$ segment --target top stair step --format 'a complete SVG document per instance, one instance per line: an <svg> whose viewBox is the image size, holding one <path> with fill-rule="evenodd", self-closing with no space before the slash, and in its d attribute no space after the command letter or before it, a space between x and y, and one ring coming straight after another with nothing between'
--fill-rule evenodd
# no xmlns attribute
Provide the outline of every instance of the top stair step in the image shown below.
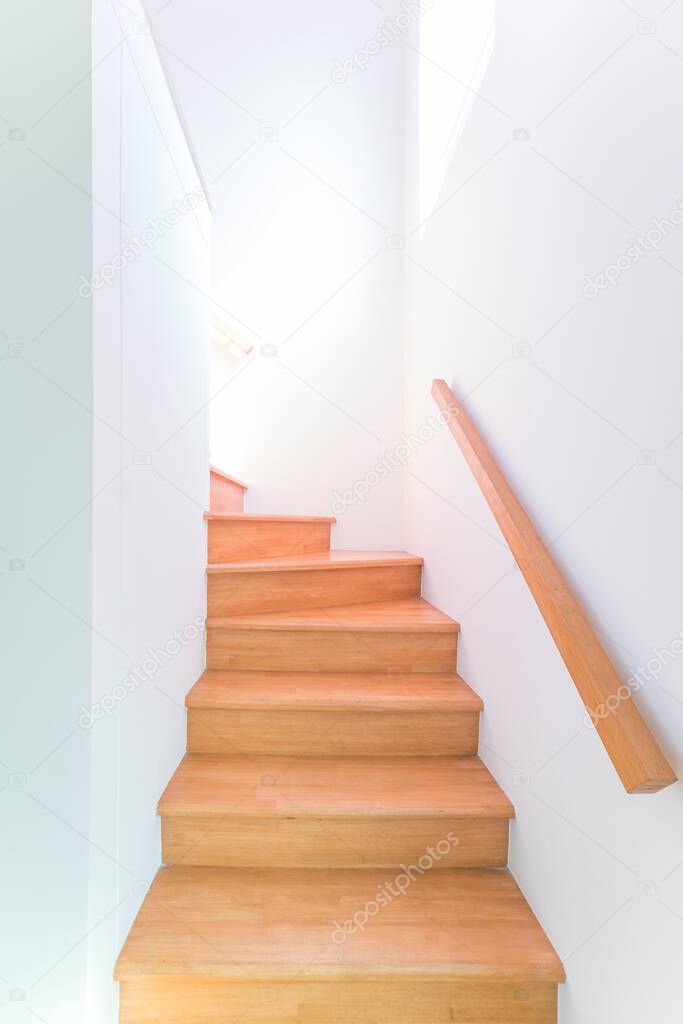
<svg viewBox="0 0 683 1024"><path fill-rule="evenodd" d="M210 466L210 507L212 512L227 513L244 512L244 505L247 488L246 484L212 466Z"/></svg>

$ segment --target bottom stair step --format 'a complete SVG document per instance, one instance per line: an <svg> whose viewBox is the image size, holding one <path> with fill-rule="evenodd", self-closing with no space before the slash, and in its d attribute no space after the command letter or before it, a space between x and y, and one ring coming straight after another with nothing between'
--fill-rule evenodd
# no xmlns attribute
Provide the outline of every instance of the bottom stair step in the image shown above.
<svg viewBox="0 0 683 1024"><path fill-rule="evenodd" d="M362 975L352 978L319 979L301 975L284 983L279 979L253 980L194 975L169 975L147 976L121 982L120 1024L557 1024L557 987L555 983L459 979L444 979L434 975L413 975L406 979L392 972L377 975Z"/></svg>
<svg viewBox="0 0 683 1024"><path fill-rule="evenodd" d="M557 983L564 980L563 966L507 870L455 870L396 872L369 870L244 869L173 867L158 872L118 959L116 975L121 985L121 1024L220 1024L239 1018L261 1022L283 1018L313 1024L336 1022L391 1024L476 1024L494 1019L497 1024L555 1024Z"/></svg>

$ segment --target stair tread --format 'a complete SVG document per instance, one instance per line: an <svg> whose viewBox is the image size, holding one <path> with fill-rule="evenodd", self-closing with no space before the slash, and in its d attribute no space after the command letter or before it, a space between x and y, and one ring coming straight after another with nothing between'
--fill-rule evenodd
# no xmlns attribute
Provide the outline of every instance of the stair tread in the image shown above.
<svg viewBox="0 0 683 1024"><path fill-rule="evenodd" d="M481 711L484 703L460 676L447 674L391 676L378 673L316 673L261 671L234 671L206 670L186 697L187 707L195 709L333 710L393 711L401 710L462 711Z"/></svg>
<svg viewBox="0 0 683 1024"><path fill-rule="evenodd" d="M303 817L428 818L468 816L506 818L515 816L512 804L478 757L455 757L370 755L293 757L279 756L188 754L183 758L159 802L159 814L177 816L234 814L238 816L276 817Z"/></svg>
<svg viewBox="0 0 683 1024"><path fill-rule="evenodd" d="M247 615L207 618L207 628L218 627L246 627L252 629L333 629L399 631L418 629L427 632L459 632L459 624L421 597L390 601L326 607L284 612L280 611Z"/></svg>
<svg viewBox="0 0 683 1024"><path fill-rule="evenodd" d="M362 551L336 549L314 553L267 557L256 560L213 563L208 566L207 573L254 572L262 572L317 569L324 570L342 567L361 568L389 565L423 565L423 558L401 551Z"/></svg>
<svg viewBox="0 0 683 1024"><path fill-rule="evenodd" d="M357 975L393 973L471 978L497 978L543 981L548 984L565 980L561 962L507 869L442 869L416 873L402 896L393 885L396 878L385 869L246 869L174 866L161 869L154 880L116 964L117 979L154 974L202 974L263 977ZM341 931L335 929L372 901L380 889L390 893L387 903L360 929L340 943Z"/></svg>
<svg viewBox="0 0 683 1024"><path fill-rule="evenodd" d="M229 521L233 520L237 522L292 522L315 523L319 522L328 523L335 523L337 518L328 516L290 515L243 513L217 513L209 511L204 513L204 519L209 520Z"/></svg>

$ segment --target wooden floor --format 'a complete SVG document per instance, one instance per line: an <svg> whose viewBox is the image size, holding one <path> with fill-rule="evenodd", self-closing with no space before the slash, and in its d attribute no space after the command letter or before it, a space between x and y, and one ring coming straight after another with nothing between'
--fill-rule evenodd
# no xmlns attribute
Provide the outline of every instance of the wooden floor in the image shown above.
<svg viewBox="0 0 683 1024"><path fill-rule="evenodd" d="M250 516L243 512L244 485L215 474L211 480L220 509L208 514L207 670L188 693L188 750L159 800L164 864L146 897L117 962L122 1024L223 1024L239 1020L271 1024L277 1020L324 1024L555 1024L562 964L507 869L508 828L515 809L476 754L482 702L455 670L459 625L421 597L422 559L406 552L330 551L330 517Z"/></svg>

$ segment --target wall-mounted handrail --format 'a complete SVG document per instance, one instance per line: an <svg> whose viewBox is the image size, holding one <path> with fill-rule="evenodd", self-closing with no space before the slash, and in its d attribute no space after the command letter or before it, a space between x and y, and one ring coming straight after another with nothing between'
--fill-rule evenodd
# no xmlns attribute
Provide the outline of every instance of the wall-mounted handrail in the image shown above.
<svg viewBox="0 0 683 1024"><path fill-rule="evenodd" d="M583 610L466 411L444 380L434 380L431 394L447 420L449 428L470 467L524 577L600 737L624 786L629 793L656 793L676 781L676 776L634 702L629 687L624 684L598 639Z"/></svg>

